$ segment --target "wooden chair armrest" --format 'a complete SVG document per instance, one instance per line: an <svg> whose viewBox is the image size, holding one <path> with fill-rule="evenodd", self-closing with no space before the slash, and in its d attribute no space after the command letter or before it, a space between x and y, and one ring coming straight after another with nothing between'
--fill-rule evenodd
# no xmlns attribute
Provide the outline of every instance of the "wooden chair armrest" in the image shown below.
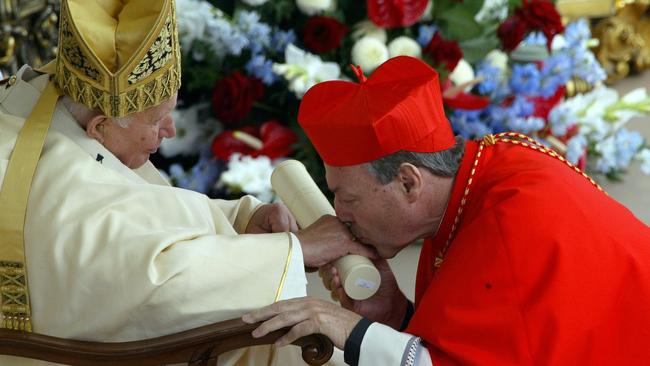
<svg viewBox="0 0 650 366"><path fill-rule="evenodd" d="M250 346L272 344L289 329L278 330L258 339L252 337L251 332L260 324L246 324L238 318L196 328L165 336L145 340L126 342L92 342L65 339L38 334L4 329L0 329L0 354L17 356L77 366L102 366L107 365L142 366L181 363L192 365L217 365L217 357L224 352ZM325 335L317 334L301 338L294 343L302 348L302 357L309 365L322 365L331 358L333 351L333 344Z"/></svg>

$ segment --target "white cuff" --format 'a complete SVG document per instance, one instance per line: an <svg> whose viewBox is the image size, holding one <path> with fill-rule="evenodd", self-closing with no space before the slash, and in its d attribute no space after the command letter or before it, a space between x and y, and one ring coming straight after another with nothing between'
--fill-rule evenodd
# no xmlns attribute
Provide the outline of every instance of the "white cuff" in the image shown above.
<svg viewBox="0 0 650 366"><path fill-rule="evenodd" d="M432 365L429 353L419 342L419 338L410 334L399 332L390 327L380 323L374 322L367 330L363 339L359 356L359 366L405 365L429 366Z"/></svg>

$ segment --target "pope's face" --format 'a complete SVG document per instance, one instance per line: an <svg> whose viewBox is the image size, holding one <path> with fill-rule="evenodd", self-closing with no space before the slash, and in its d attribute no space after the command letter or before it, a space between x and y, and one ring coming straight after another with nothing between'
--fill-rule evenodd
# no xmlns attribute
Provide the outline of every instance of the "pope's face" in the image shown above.
<svg viewBox="0 0 650 366"><path fill-rule="evenodd" d="M411 228L410 218L411 214L409 206L396 181L384 185L380 184L364 164L346 167L332 167L326 165L326 177L329 188L335 195L335 210L339 219L348 224L354 236L362 243L374 246L382 258L392 258L402 249L418 237Z"/></svg>
<svg viewBox="0 0 650 366"><path fill-rule="evenodd" d="M110 151L124 164L130 168L135 169L140 167L147 162L151 154L155 153L159 147L163 138L171 138L175 136L176 132L174 122L172 116L172 112L176 104L176 95L164 103L148 110L130 115L131 119L127 127L121 127L117 122L112 120L106 124L103 145Z"/></svg>

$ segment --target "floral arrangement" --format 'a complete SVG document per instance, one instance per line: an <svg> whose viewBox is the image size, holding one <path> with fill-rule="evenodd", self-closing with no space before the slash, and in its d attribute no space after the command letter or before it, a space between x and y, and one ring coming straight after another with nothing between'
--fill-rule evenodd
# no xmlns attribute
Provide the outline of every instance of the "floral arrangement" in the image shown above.
<svg viewBox="0 0 650 366"><path fill-rule="evenodd" d="M650 99L643 88L622 97L602 84L605 74L590 50L591 38L588 24L584 19L564 26L551 0L488 0L484 1L440 0L366 0L242 0L238 1L176 0L178 25L182 51L183 81L176 113L177 137L164 142L153 162L164 168L175 185L222 197L248 193L266 201L274 198L267 179L277 161L291 156L304 162L317 183L324 187L323 164L297 124L296 117L300 100L306 91L316 83L327 80L356 78L350 64L359 65L367 75L390 57L407 55L420 58L437 69L441 76L444 104L455 132L469 138L511 130L526 133L555 149L592 174L603 174L611 178L618 178L635 158L642 161L642 170L650 175L650 150L641 135L624 127L629 118L650 112ZM586 85L589 93L570 95L568 86L577 82Z"/></svg>

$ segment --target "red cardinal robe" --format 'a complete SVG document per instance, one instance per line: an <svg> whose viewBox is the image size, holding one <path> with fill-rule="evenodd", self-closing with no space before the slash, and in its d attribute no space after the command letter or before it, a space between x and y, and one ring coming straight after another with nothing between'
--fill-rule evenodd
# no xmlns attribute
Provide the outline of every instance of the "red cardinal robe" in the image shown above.
<svg viewBox="0 0 650 366"><path fill-rule="evenodd" d="M598 189L585 177L557 159L541 152L503 142L483 148L453 238L440 269L434 267L434 258L449 236L477 155L478 143L468 142L442 225L435 237L426 240L420 257L416 286L416 311L406 331L422 337L435 365L650 365L650 228L638 220L630 211Z"/></svg>

